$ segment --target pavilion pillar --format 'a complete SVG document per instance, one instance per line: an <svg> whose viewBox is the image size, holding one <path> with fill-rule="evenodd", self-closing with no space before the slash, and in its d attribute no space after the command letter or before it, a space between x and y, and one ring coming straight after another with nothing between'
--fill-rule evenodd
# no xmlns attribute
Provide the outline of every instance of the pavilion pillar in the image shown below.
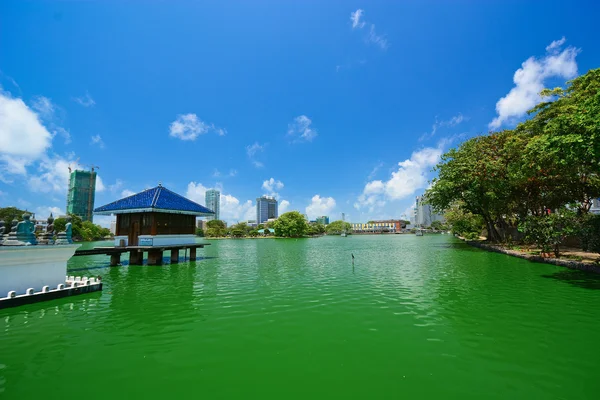
<svg viewBox="0 0 600 400"><path fill-rule="evenodd" d="M179 249L172 249L171 252L171 256L170 260L171 264L173 264L178 263L179 259Z"/></svg>
<svg viewBox="0 0 600 400"><path fill-rule="evenodd" d="M149 250L148 253L148 265L162 265L163 257L163 251L160 249L156 250Z"/></svg>
<svg viewBox="0 0 600 400"><path fill-rule="evenodd" d="M190 248L190 261L196 261L196 249L197 248L194 247Z"/></svg>
<svg viewBox="0 0 600 400"><path fill-rule="evenodd" d="M116 266L120 263L120 259L121 253L114 253L110 255L110 266Z"/></svg>
<svg viewBox="0 0 600 400"><path fill-rule="evenodd" d="M142 252L138 250L131 250L129 254L129 265L142 265L143 263L143 252Z"/></svg>

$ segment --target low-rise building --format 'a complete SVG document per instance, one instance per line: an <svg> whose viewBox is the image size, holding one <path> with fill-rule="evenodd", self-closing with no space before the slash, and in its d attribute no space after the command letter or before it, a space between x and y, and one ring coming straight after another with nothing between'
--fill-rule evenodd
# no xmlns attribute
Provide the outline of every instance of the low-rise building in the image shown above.
<svg viewBox="0 0 600 400"><path fill-rule="evenodd" d="M384 220L380 221L371 221L367 223L351 223L353 233L398 233L402 231L403 225L403 221L399 220Z"/></svg>

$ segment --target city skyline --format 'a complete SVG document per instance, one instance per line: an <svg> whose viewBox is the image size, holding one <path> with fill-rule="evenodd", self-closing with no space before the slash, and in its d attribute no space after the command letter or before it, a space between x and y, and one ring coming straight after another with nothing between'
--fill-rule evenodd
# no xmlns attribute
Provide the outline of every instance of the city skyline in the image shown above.
<svg viewBox="0 0 600 400"><path fill-rule="evenodd" d="M514 127L540 99L538 92L545 87L564 86L566 81L600 66L600 43L595 40L595 15L600 14L600 3L580 0L565 5L524 0L515 7L501 2L472 2L468 13L448 2L355 2L241 3L231 8L224 2L196 4L151 3L144 7L128 2L41 2L33 7L24 2L9 0L0 3L4 57L0 63L0 206L16 206L42 217L64 215L69 183L68 167L82 169L98 164L95 201L102 205L161 183L196 202L204 205L206 189L220 190L220 218L230 223L256 218L256 198L264 194L277 198L279 214L295 209L312 219L327 214L335 221L345 212L348 222L410 217L416 195L422 195L436 174L432 170L444 152L468 138L485 132ZM110 217L94 216L94 223L110 227Z"/></svg>

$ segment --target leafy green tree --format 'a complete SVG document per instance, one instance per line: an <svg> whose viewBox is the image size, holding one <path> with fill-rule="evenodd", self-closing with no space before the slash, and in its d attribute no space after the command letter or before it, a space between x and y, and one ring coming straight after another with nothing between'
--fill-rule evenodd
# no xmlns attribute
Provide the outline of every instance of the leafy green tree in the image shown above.
<svg viewBox="0 0 600 400"><path fill-rule="evenodd" d="M234 237L239 238L244 237L246 232L242 229L237 227L233 227L231 230L231 236Z"/></svg>
<svg viewBox="0 0 600 400"><path fill-rule="evenodd" d="M5 227L8 227L10 230L11 222L15 219L21 222L23 213L24 214L29 212L22 210L15 207L5 207L0 209L0 220L3 220L5 223Z"/></svg>
<svg viewBox="0 0 600 400"><path fill-rule="evenodd" d="M206 235L208 237L222 237L226 236L228 232L224 222L220 220L211 220L207 222L207 226Z"/></svg>
<svg viewBox="0 0 600 400"><path fill-rule="evenodd" d="M540 216L534 215L528 215L518 228L525 234L525 241L536 244L541 250L543 255L553 251L556 258L560 257L560 245L566 237L574 235L579 232L579 224L576 215L573 211L566 209L562 209L558 212Z"/></svg>
<svg viewBox="0 0 600 400"><path fill-rule="evenodd" d="M582 217L581 235L582 249L585 251L600 253L600 215L595 215L589 214Z"/></svg>
<svg viewBox="0 0 600 400"><path fill-rule="evenodd" d="M273 227L275 230L275 235L282 237L302 237L307 234L308 230L308 225L303 215L296 211L291 211L283 214L275 221L273 223Z"/></svg>
<svg viewBox="0 0 600 400"><path fill-rule="evenodd" d="M256 229L258 230L265 229L265 225L261 224L259 224Z"/></svg>
<svg viewBox="0 0 600 400"><path fill-rule="evenodd" d="M336 220L338 221L334 221L327 225L326 229L326 233L329 235L337 235L341 234L344 230L345 227L346 234L350 234L352 231L352 226L350 223L342 221L343 220Z"/></svg>
<svg viewBox="0 0 600 400"><path fill-rule="evenodd" d="M254 229L249 232L249 236L253 237L257 237L259 234L258 230Z"/></svg>
<svg viewBox="0 0 600 400"><path fill-rule="evenodd" d="M195 236L204 237L205 235L204 230L201 228L197 228L195 234L197 235Z"/></svg>
<svg viewBox="0 0 600 400"><path fill-rule="evenodd" d="M455 203L450 206L446 211L444 215L446 222L451 226L452 232L470 240L478 239L484 228L484 222L482 217L464 210L460 205Z"/></svg>

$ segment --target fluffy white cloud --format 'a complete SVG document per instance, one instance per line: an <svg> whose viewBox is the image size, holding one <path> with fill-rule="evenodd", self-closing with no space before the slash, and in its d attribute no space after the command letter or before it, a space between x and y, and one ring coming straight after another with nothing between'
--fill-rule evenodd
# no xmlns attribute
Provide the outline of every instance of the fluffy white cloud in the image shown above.
<svg viewBox="0 0 600 400"><path fill-rule="evenodd" d="M326 215L330 214L336 205L336 200L332 197L321 197L317 194L318 195L313 196L310 204L306 207L305 211L308 216L311 220L319 216Z"/></svg>
<svg viewBox="0 0 600 400"><path fill-rule="evenodd" d="M91 140L90 144L95 145L96 145L101 148L101 149L105 147L105 145L100 135L98 133L97 135L93 135L91 138Z"/></svg>
<svg viewBox="0 0 600 400"><path fill-rule="evenodd" d="M137 193L128 189L124 189L121 193L121 195L124 199L124 197L128 197L133 195Z"/></svg>
<svg viewBox="0 0 600 400"><path fill-rule="evenodd" d="M21 99L9 97L0 91L0 155L4 155L15 158L32 161L43 155L46 150L51 144L52 135L48 131L41 123L37 114L28 107Z"/></svg>
<svg viewBox="0 0 600 400"><path fill-rule="evenodd" d="M279 202L278 207L278 214L280 215L288 211L288 210L290 206L290 202L286 200L283 200Z"/></svg>
<svg viewBox="0 0 600 400"><path fill-rule="evenodd" d="M551 42L551 44L546 47L546 51L548 52L552 52L559 49L566 42L566 38L563 36L561 39Z"/></svg>
<svg viewBox="0 0 600 400"><path fill-rule="evenodd" d="M256 208L252 201L249 200L242 202L232 195L221 192L220 201L220 218L228 222L229 224L256 218ZM203 205L205 204L205 192L209 189L200 183L190 182L186 192L186 197L193 201Z"/></svg>
<svg viewBox="0 0 600 400"><path fill-rule="evenodd" d="M170 131L170 136L184 140L195 140L199 136L210 132L214 132L223 137L226 133L225 129L216 127L214 124L208 124L199 119L196 114L192 113L182 114L177 116L176 120L171 123L169 131Z"/></svg>
<svg viewBox="0 0 600 400"><path fill-rule="evenodd" d="M293 122L288 125L288 135L293 137L295 142L304 141L312 141L317 135L317 130L311 127L312 122L310 118L305 115L301 115L296 117Z"/></svg>
<svg viewBox="0 0 600 400"><path fill-rule="evenodd" d="M361 8L356 10L357 11L351 12L350 19L352 23L352 27L353 29L358 28L363 28L365 24L364 20L361 23L361 18L364 12Z"/></svg>
<svg viewBox="0 0 600 400"><path fill-rule="evenodd" d="M85 95L80 97L77 97L73 98L74 101L85 107L91 107L95 105L96 103L95 101L87 91L86 91Z"/></svg>
<svg viewBox="0 0 600 400"><path fill-rule="evenodd" d="M264 181L262 185L262 188L267 191L267 192L272 193L283 188L284 184L282 182L271 177L270 179Z"/></svg>
<svg viewBox="0 0 600 400"><path fill-rule="evenodd" d="M522 117L541 100L539 94L545 86L545 81L550 78L556 78L571 79L577 75L577 64L575 58L580 51L572 46L560 51L561 46L566 42L564 37L558 41L554 41L546 48L547 52L545 56L539 59L530 56L515 73L513 79L515 85L506 96L502 97L496 104L497 117L489 125L489 129L497 129L505 123L513 123L518 119Z"/></svg>
<svg viewBox="0 0 600 400"><path fill-rule="evenodd" d="M384 206L387 200L401 200L412 196L419 189L424 189L427 185L427 175L430 170L439 160L442 153L442 148L426 148L412 153L411 158L398 163L399 169L393 173L388 181L375 180L367 183L357 201L354 205L356 209L366 208L371 212Z"/></svg>

